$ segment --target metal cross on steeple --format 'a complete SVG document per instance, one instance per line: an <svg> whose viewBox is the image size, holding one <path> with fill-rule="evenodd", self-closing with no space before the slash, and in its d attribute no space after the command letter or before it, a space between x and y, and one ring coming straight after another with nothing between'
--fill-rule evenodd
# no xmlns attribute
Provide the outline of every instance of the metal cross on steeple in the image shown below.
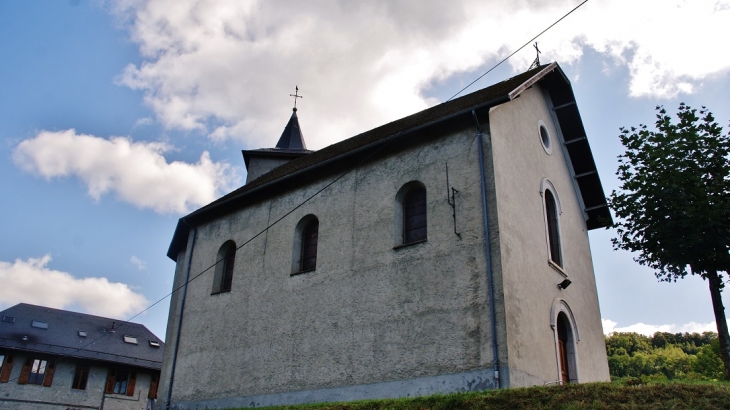
<svg viewBox="0 0 730 410"><path fill-rule="evenodd" d="M296 110L296 106L297 98L303 98L303 96L298 95L298 86L295 86L295 94L290 94L290 96L294 97L294 110Z"/></svg>
<svg viewBox="0 0 730 410"><path fill-rule="evenodd" d="M539 55L541 52L538 47L538 43L536 41L533 46L535 48L536 52L537 53L536 58L528 69L528 71L534 68L536 68L540 66Z"/></svg>

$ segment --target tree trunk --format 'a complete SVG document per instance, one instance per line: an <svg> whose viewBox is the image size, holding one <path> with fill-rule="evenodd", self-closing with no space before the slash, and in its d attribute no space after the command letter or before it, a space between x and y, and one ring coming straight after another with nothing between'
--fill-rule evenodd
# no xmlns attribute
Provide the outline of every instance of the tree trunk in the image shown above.
<svg viewBox="0 0 730 410"><path fill-rule="evenodd" d="M722 360L724 365L725 380L730 380L730 336L726 319L724 306L721 297L721 292L723 285L722 280L718 275L716 271L711 271L707 273L711 295L712 302L717 328Z"/></svg>

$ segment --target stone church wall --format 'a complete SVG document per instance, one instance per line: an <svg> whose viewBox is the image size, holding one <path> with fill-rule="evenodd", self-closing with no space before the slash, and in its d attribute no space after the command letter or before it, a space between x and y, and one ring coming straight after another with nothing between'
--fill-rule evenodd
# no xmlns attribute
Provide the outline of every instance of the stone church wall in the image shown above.
<svg viewBox="0 0 730 410"><path fill-rule="evenodd" d="M369 396L390 397L492 387L491 338L487 302L476 130L471 122L450 134L436 138L423 136L408 138L406 147L386 150L330 187L253 241L237 251L231 292L212 295L213 270L189 283L172 400L182 408L278 404L297 401L350 400ZM229 239L240 245L335 178L334 174L241 210L199 227L193 251L191 277L214 264L220 246ZM427 188L428 241L394 249L395 197L399 189L410 181L421 181ZM294 230L301 218L311 214L320 220L316 270L291 277ZM451 209L447 202L445 165L448 161L450 184L456 188L457 237ZM172 347L178 300L173 299L167 339ZM175 284L183 282L185 256L178 257ZM161 394L168 387L170 353L163 368Z"/></svg>

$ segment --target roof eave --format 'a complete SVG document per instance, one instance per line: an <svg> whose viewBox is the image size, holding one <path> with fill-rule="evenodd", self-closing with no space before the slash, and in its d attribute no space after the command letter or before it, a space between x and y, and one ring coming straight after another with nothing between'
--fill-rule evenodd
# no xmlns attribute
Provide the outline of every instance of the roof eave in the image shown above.
<svg viewBox="0 0 730 410"><path fill-rule="evenodd" d="M563 144L568 155L577 193L581 200L588 230L608 227L613 224L612 217L598 173L582 120L577 105L570 81L557 63L553 62L534 76L529 79L510 93L510 98L514 99L521 93L538 82L544 80L552 101L552 108L564 138ZM556 82L558 86L564 87L562 96L557 96L553 86Z"/></svg>

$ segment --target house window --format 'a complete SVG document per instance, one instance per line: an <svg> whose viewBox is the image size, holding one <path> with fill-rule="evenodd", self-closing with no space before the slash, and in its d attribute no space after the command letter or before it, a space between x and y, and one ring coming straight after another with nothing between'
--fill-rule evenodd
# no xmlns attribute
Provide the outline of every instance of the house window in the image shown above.
<svg viewBox="0 0 730 410"><path fill-rule="evenodd" d="M0 363L3 365L0 369L0 383L7 383L9 380L13 365L14 358L12 355L8 355L0 354Z"/></svg>
<svg viewBox="0 0 730 410"><path fill-rule="evenodd" d="M396 195L395 214L395 248L405 245L422 242L427 240L427 201L426 188L421 182L415 181L411 181L403 186Z"/></svg>
<svg viewBox="0 0 730 410"><path fill-rule="evenodd" d="M217 255L212 294L227 292L231 291L234 268L236 249L236 243L230 240L221 246Z"/></svg>
<svg viewBox="0 0 730 410"><path fill-rule="evenodd" d="M35 359L33 361L30 376L28 383L31 384L36 384L41 385L46 372L47 362L46 360Z"/></svg>
<svg viewBox="0 0 730 410"><path fill-rule="evenodd" d="M133 396L136 382L136 372L129 371L125 370L113 369L109 371L105 392L108 394L123 394L129 396Z"/></svg>
<svg viewBox="0 0 730 410"><path fill-rule="evenodd" d="M295 229L294 243L292 263L292 275L315 270L317 262L318 234L319 226L319 222L316 216L312 215L307 215L299 221Z"/></svg>
<svg viewBox="0 0 730 410"><path fill-rule="evenodd" d="M72 384L72 389L81 390L85 390L87 383L89 371L89 366L77 365L76 368Z"/></svg>
<svg viewBox="0 0 730 410"><path fill-rule="evenodd" d="M48 329L48 324L49 323L40 321L34 320L31 322L31 326L35 328L44 329Z"/></svg>
<svg viewBox="0 0 730 410"><path fill-rule="evenodd" d="M42 385L49 388L51 386L55 370L55 362L39 358L28 357L25 362L21 371L21 373L18 379L18 384L29 384Z"/></svg>
<svg viewBox="0 0 730 410"><path fill-rule="evenodd" d="M558 208L555 197L550 189L546 189L544 194L545 208L547 228L549 248L549 258L553 263L562 268L561 245L559 231L559 215Z"/></svg>

